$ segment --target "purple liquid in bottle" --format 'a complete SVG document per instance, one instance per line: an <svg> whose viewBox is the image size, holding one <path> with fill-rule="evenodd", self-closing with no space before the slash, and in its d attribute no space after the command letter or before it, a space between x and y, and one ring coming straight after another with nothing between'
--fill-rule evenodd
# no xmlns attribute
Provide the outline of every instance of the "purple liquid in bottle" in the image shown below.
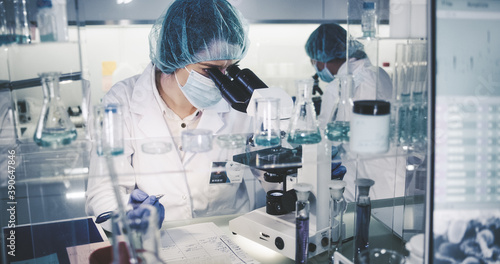
<svg viewBox="0 0 500 264"><path fill-rule="evenodd" d="M302 264L307 263L308 253L307 255L308 250L309 236L309 218L296 218L296 250L295 263L300 263Z"/></svg>

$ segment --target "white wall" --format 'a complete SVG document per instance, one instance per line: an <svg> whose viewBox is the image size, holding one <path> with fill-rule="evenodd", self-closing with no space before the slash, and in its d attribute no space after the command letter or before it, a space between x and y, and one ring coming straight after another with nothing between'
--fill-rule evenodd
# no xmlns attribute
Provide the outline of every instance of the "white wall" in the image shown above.
<svg viewBox="0 0 500 264"><path fill-rule="evenodd" d="M249 31L249 36L251 43L247 56L240 62L241 68L248 68L254 71L266 84L283 88L291 95L295 95L295 80L310 77L315 73L305 52L304 45L310 33L316 28L319 24L251 24ZM86 26L84 30L85 59L89 74L92 87L92 102L97 103L111 84L135 74L140 74L149 62L149 49L148 36L151 25L129 25L125 26ZM394 59L394 46L399 40L384 40L380 42L379 64L385 61L392 63ZM103 77L102 66L103 62L116 62L116 68L111 77ZM388 37L388 26L380 25L380 37ZM354 36L358 35L357 28L351 26L350 30Z"/></svg>

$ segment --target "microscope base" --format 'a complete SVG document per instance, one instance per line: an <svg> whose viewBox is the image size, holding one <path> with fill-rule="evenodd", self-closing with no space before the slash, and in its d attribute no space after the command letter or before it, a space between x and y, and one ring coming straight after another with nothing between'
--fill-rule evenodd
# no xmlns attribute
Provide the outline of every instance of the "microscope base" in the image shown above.
<svg viewBox="0 0 500 264"><path fill-rule="evenodd" d="M295 216L294 212L283 215L270 215L266 213L266 208L263 207L229 221L229 229L235 234L240 235L277 252L291 259L295 259ZM329 228L321 230L317 230L313 235L310 231L309 244L309 258L328 250ZM310 230L316 229L312 221L310 223Z"/></svg>

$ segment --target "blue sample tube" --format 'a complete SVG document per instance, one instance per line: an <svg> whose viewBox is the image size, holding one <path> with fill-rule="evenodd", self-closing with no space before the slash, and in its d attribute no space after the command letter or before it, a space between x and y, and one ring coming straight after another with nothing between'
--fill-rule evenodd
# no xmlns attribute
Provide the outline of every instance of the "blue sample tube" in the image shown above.
<svg viewBox="0 0 500 264"><path fill-rule="evenodd" d="M356 251L354 255L355 263L359 263L357 261L359 253L369 248L369 228L371 213L371 203L369 195L369 190L371 186L375 183L372 179L360 178L354 181L358 188L358 197L356 201L356 224L355 243Z"/></svg>
<svg viewBox="0 0 500 264"><path fill-rule="evenodd" d="M308 257L309 231L309 202L308 200L309 194L312 189L312 185L303 183L295 184L294 190L295 189L297 195L296 210L296 242L295 263L303 264L307 263Z"/></svg>

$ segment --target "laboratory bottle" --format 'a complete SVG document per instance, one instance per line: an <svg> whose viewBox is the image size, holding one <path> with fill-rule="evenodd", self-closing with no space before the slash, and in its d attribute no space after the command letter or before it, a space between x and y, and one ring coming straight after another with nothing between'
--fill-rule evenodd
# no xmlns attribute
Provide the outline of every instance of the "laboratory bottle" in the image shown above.
<svg viewBox="0 0 500 264"><path fill-rule="evenodd" d="M20 44L24 44L31 43L30 31L27 13L28 13L26 6L26 0L13 0L14 9L15 23L15 28L14 33L16 38L16 42Z"/></svg>
<svg viewBox="0 0 500 264"><path fill-rule="evenodd" d="M316 117L316 113L312 99L313 78L308 79L298 80L296 83L298 91L296 101L290 121L288 132L287 141L292 144L315 144L321 142L321 134Z"/></svg>
<svg viewBox="0 0 500 264"><path fill-rule="evenodd" d="M342 235L344 231L343 224L343 216L345 211L347 207L347 203L343 196L346 184L346 182L341 180L332 180L329 186L330 196L329 209L330 213L329 230L329 247L328 254L329 258L329 263L332 264L334 263L334 253L341 250L343 237Z"/></svg>
<svg viewBox="0 0 500 264"><path fill-rule="evenodd" d="M7 23L7 15L5 7L4 0L0 0L0 46L5 44L9 44L10 43L15 42L15 37L11 32L9 25Z"/></svg>
<svg viewBox="0 0 500 264"><path fill-rule="evenodd" d="M370 187L374 185L375 182L373 180L365 178L359 178L355 180L355 185L357 186L358 196L356 200L356 204L355 239L355 264L360 262L357 260L359 253L369 248L369 229L371 213L371 203L370 199L369 194Z"/></svg>
<svg viewBox="0 0 500 264"><path fill-rule="evenodd" d="M37 3L38 12L37 15L37 24L39 32L40 40L42 42L52 42L57 40L57 35L56 14L52 6L52 0L38 0Z"/></svg>
<svg viewBox="0 0 500 264"><path fill-rule="evenodd" d="M336 77L338 84L338 100L332 111L331 115L330 120L327 124L325 131L325 135L330 141L337 142L349 142L350 132L350 122L353 105L352 97L353 81L352 75L338 75Z"/></svg>
<svg viewBox="0 0 500 264"><path fill-rule="evenodd" d="M59 84L59 79L60 73L56 72L49 72L40 74L41 81L44 97L43 104L34 136L34 141L40 146L56 148L63 145L67 145L77 138L77 132L74 125L70 119L65 106L60 97Z"/></svg>
<svg viewBox="0 0 500 264"><path fill-rule="evenodd" d="M362 154L371 154L384 153L389 150L390 116L391 105L389 102L380 100L359 100L354 102L353 111L350 124L351 124L351 135L349 144L351 151Z"/></svg>
<svg viewBox="0 0 500 264"><path fill-rule="evenodd" d="M363 10L361 18L361 26L363 34L363 37L375 37L376 35L377 25L377 21L376 6L375 2L363 2Z"/></svg>
<svg viewBox="0 0 500 264"><path fill-rule="evenodd" d="M96 145L97 155L114 156L123 154L124 149L123 120L121 106L117 104L103 104L94 106L94 137Z"/></svg>
<svg viewBox="0 0 500 264"><path fill-rule="evenodd" d="M312 185L305 183L299 183L294 186L297 196L295 217L296 223L296 236L295 259L295 263L299 264L303 264L307 263L308 257L309 231L309 221L310 205L308 199L309 199L309 195L312 190Z"/></svg>

